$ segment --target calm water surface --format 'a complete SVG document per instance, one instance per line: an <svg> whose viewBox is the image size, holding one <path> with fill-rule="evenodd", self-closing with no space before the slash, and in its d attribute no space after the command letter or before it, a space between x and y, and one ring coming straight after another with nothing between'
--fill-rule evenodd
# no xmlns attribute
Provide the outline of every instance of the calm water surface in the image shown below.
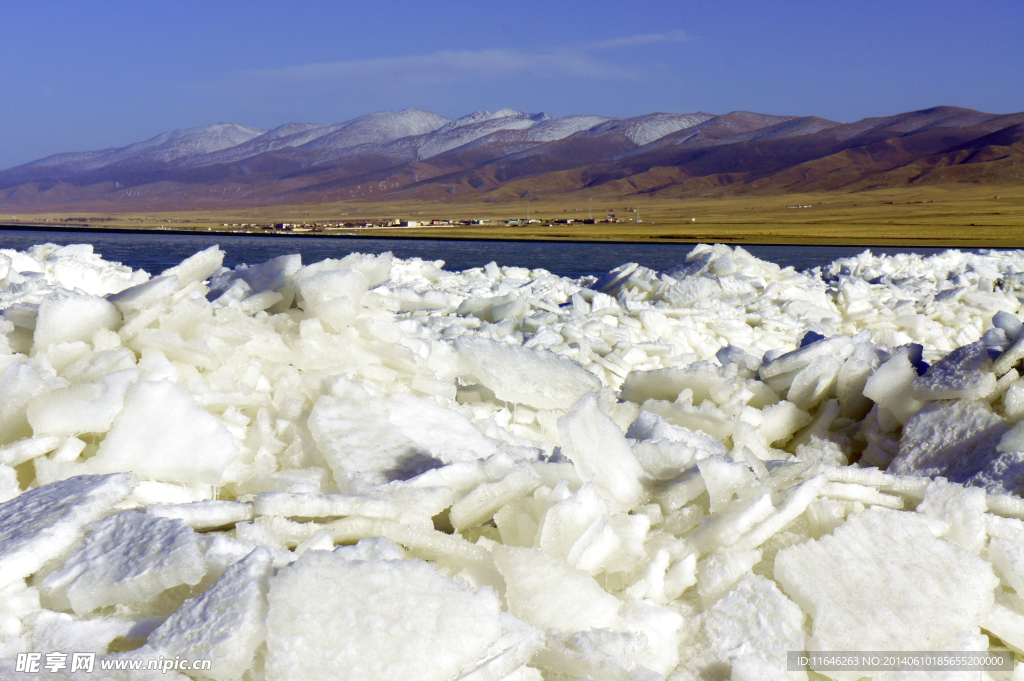
<svg viewBox="0 0 1024 681"><path fill-rule="evenodd" d="M138 234L79 231L24 230L0 229L0 248L23 250L40 243L70 244L90 243L104 258L155 274L216 243L226 252L225 265L231 268L242 263L255 264L280 255L300 253L305 264L329 258L339 258L353 252L378 253L390 251L397 257L445 261L447 270L460 270L482 266L492 261L499 264L544 269L567 277L598 276L623 263L634 262L656 270L663 270L681 262L692 249L694 244L653 244L435 240L419 239L372 239L341 237L308 237L148 233ZM759 258L802 270L829 263L838 258L853 256L863 251L865 247L749 245L743 247ZM871 252L890 254L904 252L931 254L948 250L943 248L876 247Z"/></svg>

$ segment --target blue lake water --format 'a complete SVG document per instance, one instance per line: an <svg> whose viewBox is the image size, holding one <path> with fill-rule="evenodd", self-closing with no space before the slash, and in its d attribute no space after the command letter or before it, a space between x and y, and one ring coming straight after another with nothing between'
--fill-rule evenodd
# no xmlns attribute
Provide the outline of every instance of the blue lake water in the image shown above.
<svg viewBox="0 0 1024 681"><path fill-rule="evenodd" d="M483 266L492 261L499 264L544 269L567 277L598 276L623 263L632 262L660 271L682 262L694 244L659 244L563 242L482 241L409 239L371 239L344 237L269 236L150 233L113 233L107 232L1 229L0 248L24 250L35 244L50 243L60 244L90 243L103 258L156 274L194 253L217 243L226 252L225 265L232 267L242 263L255 264L280 255L300 253L305 263L341 257L353 252L378 253L389 251L401 258L419 257L430 260L444 260L449 271ZM804 270L863 252L865 247L843 246L808 246L750 245L743 247L758 258ZM871 252L890 254L904 252L931 254L948 250L943 248L876 247Z"/></svg>

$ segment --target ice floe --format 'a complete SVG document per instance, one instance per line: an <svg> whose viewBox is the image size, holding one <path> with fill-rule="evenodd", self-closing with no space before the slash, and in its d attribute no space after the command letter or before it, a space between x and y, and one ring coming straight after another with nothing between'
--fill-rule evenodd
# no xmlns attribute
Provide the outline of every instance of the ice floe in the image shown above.
<svg viewBox="0 0 1024 681"><path fill-rule="evenodd" d="M697 246L682 264L661 273L630 263L599 279L568 280L541 270L496 265L451 273L439 262L356 254L306 265L295 255L228 270L215 246L156 276L104 261L85 245L0 253L0 679L35 679L29 661L51 662L50 678L309 680L331 679L558 680L856 679L873 673L786 668L789 651L1024 651L1024 368L1024 251L850 257L806 273L758 260L740 248ZM96 672L61 666L59 654L92 654ZM131 670L136 661L173 667Z"/></svg>

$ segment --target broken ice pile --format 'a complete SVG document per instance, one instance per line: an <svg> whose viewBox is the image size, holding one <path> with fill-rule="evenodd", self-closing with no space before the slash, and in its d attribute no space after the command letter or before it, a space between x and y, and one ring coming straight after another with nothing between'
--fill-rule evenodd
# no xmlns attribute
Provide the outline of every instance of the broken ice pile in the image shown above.
<svg viewBox="0 0 1024 681"><path fill-rule="evenodd" d="M0 253L0 679L38 679L16 668L18 653L95 653L99 663L156 659L210 661L204 671L105 671L106 678L254 680L409 679L448 681L860 678L865 673L786 671L787 650L985 650L1004 646L1024 654L1024 330L1024 252L848 258L805 274L757 260L740 248L698 246L681 265L661 274L631 263L596 281L497 265L451 273L440 263L361 254L305 265L297 255L228 270L216 246L155 277L101 260L88 245ZM95 675L58 668L48 678L91 679Z"/></svg>

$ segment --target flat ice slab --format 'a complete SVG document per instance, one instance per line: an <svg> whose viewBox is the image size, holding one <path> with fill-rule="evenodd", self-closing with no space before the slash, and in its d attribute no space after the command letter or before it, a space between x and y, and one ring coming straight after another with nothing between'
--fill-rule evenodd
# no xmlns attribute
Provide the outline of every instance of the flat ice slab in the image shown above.
<svg viewBox="0 0 1024 681"><path fill-rule="evenodd" d="M62 566L42 580L41 589L61 605L67 603L77 614L85 614L107 605L148 601L166 589L182 584L194 585L203 577L205 566L194 531L180 520L162 518L128 510L87 526L84 546L68 557Z"/></svg>
<svg viewBox="0 0 1024 681"><path fill-rule="evenodd" d="M31 575L49 562L59 559L79 540L84 527L107 512L117 503L129 495L136 484L134 477L126 472L117 474L79 476L27 491L0 506L0 588Z"/></svg>
<svg viewBox="0 0 1024 681"><path fill-rule="evenodd" d="M171 381L139 381L125 394L125 406L114 420L113 425L90 464L95 470L103 472L132 470L143 479L190 483L217 484L221 482L225 469L238 452L238 446L233 436L212 414L198 406L189 392Z"/></svg>
<svg viewBox="0 0 1024 681"><path fill-rule="evenodd" d="M993 591L999 583L990 564L955 544L935 536L946 529L946 524L914 513L874 508L850 518L830 535L780 550L775 559L774 576L784 590L811 618L810 650L844 651L861 650L937 650L967 628L979 626L993 602Z"/></svg>
<svg viewBox="0 0 1024 681"><path fill-rule="evenodd" d="M299 678L315 681L341 679L446 681L457 676L464 667L474 667L501 634L499 598L490 589L472 590L440 575L430 565L418 560L349 560L343 554L310 550L271 580L267 624L267 679L279 680Z"/></svg>
<svg viewBox="0 0 1024 681"><path fill-rule="evenodd" d="M265 641L268 580L272 566L272 556L270 550L260 547L229 567L212 587L196 598L190 599L148 637L146 651L169 658L178 657L191 660L211 660L211 668L203 673L207 678L223 681L240 678L252 665L257 649Z"/></svg>

